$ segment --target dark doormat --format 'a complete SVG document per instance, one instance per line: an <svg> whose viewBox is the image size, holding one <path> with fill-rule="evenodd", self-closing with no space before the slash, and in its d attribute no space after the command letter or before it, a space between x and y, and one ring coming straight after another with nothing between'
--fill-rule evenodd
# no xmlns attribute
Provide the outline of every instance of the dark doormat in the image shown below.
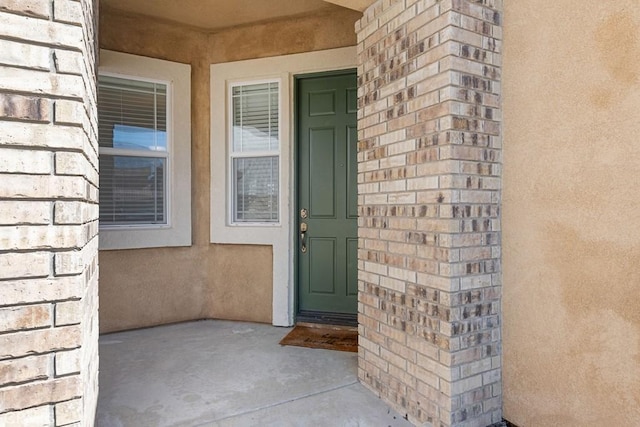
<svg viewBox="0 0 640 427"><path fill-rule="evenodd" d="M280 341L280 345L287 345L323 349L352 352L358 352L358 331L356 327L336 326L319 324L299 323Z"/></svg>

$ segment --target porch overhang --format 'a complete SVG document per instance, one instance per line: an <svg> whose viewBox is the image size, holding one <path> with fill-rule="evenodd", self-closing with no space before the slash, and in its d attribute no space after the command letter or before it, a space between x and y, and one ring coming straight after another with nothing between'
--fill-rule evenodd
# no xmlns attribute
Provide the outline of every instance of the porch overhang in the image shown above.
<svg viewBox="0 0 640 427"><path fill-rule="evenodd" d="M323 0L326 2L341 6L347 8L363 12L367 8L372 4L373 4L374 0Z"/></svg>

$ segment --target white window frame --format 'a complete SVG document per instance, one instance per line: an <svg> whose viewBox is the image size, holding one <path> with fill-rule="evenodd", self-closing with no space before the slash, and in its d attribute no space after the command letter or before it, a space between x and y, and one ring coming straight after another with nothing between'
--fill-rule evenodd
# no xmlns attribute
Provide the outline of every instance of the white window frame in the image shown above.
<svg viewBox="0 0 640 427"><path fill-rule="evenodd" d="M173 166L172 162L174 149L173 134L173 113L171 109L173 94L172 85L170 81L157 79L146 78L119 73L109 72L99 72L99 76L104 76L165 85L166 89L167 121L166 125L167 143L167 150L165 151L122 149L106 147L99 147L99 154L105 154L113 156L138 157L161 158L166 159L165 185L165 222L154 224L100 224L100 231L109 230L132 229L162 229L171 227L171 221L172 201L170 196L173 192L171 174L166 172L171 171Z"/></svg>
<svg viewBox="0 0 640 427"><path fill-rule="evenodd" d="M273 255L272 274L272 324L279 326L289 326L293 324L295 303L294 294L295 279L294 273L295 251L294 243L299 236L295 227L297 215L295 208L294 134L294 87L296 75L337 70L352 69L357 67L357 50L355 46L341 48L210 65L210 100L211 104L210 161L210 239L211 243L257 245L271 246ZM228 220L229 163L228 158L229 107L228 86L235 83L271 79L280 79L280 164L280 175L279 226L266 226L255 224L231 225Z"/></svg>
<svg viewBox="0 0 640 427"><path fill-rule="evenodd" d="M227 148L228 154L228 179L229 187L227 191L228 195L227 204L227 224L236 227L258 226L265 227L279 227L281 224L282 212L280 202L282 195L282 158L281 154L282 150L282 127L283 123L282 116L282 81L279 77L278 78L266 79L246 80L228 83L227 94L228 100L227 105L228 109L227 114L228 121L227 126L228 144ZM254 85L267 83L278 83L278 150L268 151L257 151L235 152L233 146L233 88L237 87ZM273 157L278 156L278 221L235 221L234 208L236 202L234 199L234 183L233 160L236 158L256 158Z"/></svg>
<svg viewBox="0 0 640 427"><path fill-rule="evenodd" d="M99 250L107 250L183 246L191 246L191 67L184 64L101 49L100 55L99 74L107 76L164 84L167 86L167 155L159 155L153 151L99 148L99 152L111 155L125 154L129 155L134 154L144 157L166 157L165 184L166 224L153 224L101 225L99 231Z"/></svg>

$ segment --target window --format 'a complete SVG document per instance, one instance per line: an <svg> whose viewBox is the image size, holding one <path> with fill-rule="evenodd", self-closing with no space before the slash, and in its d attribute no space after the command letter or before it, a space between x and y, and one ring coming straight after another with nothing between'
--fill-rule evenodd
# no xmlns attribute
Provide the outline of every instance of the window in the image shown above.
<svg viewBox="0 0 640 427"><path fill-rule="evenodd" d="M191 246L191 66L173 62L103 50L100 54L100 64L98 82L98 130L100 177L99 202L99 218L100 222L99 245L100 250L182 246Z"/></svg>
<svg viewBox="0 0 640 427"><path fill-rule="evenodd" d="M153 225L168 225L167 171L169 159L169 148L167 138L167 83L147 81L102 75L98 80L98 107L100 162L100 223L102 227Z"/></svg>
<svg viewBox="0 0 640 427"><path fill-rule="evenodd" d="M231 124L232 128L230 145L231 177L231 223L279 223L279 173L280 139L279 83L275 81L231 86Z"/></svg>

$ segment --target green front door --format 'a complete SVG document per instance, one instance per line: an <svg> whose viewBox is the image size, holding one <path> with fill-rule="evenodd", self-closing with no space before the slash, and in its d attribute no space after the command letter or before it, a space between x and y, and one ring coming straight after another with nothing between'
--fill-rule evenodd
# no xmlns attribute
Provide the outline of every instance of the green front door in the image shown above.
<svg viewBox="0 0 640 427"><path fill-rule="evenodd" d="M298 204L297 215L298 249L298 318L335 318L354 317L357 312L357 167L357 87L355 70L343 73L299 78L297 82L298 158Z"/></svg>

